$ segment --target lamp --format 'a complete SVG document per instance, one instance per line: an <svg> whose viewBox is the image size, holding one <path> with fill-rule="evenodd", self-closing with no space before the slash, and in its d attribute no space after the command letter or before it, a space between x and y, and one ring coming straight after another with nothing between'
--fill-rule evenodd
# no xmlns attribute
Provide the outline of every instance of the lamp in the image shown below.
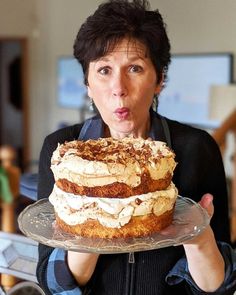
<svg viewBox="0 0 236 295"><path fill-rule="evenodd" d="M212 120L219 121L217 122L222 123L236 108L236 84L230 84L228 85L212 85L210 89L209 104L209 118Z"/></svg>

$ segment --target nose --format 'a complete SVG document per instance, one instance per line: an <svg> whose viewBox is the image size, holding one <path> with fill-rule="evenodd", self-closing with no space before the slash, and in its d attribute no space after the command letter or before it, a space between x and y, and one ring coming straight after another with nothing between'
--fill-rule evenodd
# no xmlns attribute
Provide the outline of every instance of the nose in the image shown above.
<svg viewBox="0 0 236 295"><path fill-rule="evenodd" d="M122 97L122 98L126 96L127 94L128 89L127 88L127 81L125 75L126 74L118 73L113 77L112 90L112 95L115 97Z"/></svg>

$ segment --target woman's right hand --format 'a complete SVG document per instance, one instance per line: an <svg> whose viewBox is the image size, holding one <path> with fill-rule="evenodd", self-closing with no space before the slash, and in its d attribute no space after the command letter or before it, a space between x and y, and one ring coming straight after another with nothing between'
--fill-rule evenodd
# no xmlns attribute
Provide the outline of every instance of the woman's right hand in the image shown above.
<svg viewBox="0 0 236 295"><path fill-rule="evenodd" d="M97 261L99 256L99 254L91 253L83 253L71 251L68 251L67 256L67 260L69 268L74 277L80 286L86 285L87 281L88 282L92 275L96 266Z"/></svg>

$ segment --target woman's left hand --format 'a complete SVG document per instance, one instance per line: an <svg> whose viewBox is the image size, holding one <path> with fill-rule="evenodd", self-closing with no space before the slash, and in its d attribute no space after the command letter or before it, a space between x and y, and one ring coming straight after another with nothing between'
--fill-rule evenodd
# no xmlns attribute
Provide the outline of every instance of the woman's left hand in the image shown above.
<svg viewBox="0 0 236 295"><path fill-rule="evenodd" d="M213 196L210 194L204 194L199 202L199 205L206 210L208 214L210 219L211 219L214 213ZM209 231L212 231L209 225L200 235L188 241L184 242L184 244L199 244L200 242L204 243L204 239L208 239Z"/></svg>
<svg viewBox="0 0 236 295"><path fill-rule="evenodd" d="M208 214L210 217L210 219L213 215L214 211L213 200L213 196L210 194L204 194L201 199L199 203L208 213Z"/></svg>
<svg viewBox="0 0 236 295"><path fill-rule="evenodd" d="M199 288L206 292L212 292L216 290L223 283L225 274L224 267L224 261L222 256L218 248L214 235L213 230L209 224L204 231L196 237L188 241L183 244L187 258L189 271L196 284L200 287ZM213 200L213 196L210 194L204 194L199 203L207 212L210 218L213 216L214 211Z"/></svg>

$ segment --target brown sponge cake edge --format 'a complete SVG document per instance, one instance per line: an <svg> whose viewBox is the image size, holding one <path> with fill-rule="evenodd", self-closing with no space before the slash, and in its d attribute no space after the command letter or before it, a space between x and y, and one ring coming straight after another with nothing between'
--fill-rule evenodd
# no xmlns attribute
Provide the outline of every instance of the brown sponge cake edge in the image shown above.
<svg viewBox="0 0 236 295"><path fill-rule="evenodd" d="M72 226L67 224L56 215L56 221L58 226L64 231L72 234L86 237L99 238L125 238L145 236L158 232L165 228L171 224L173 219L174 207L168 211L159 216L154 215L156 214L151 214L143 216L133 216L128 224L125 225L120 228L109 228L102 225L96 220L89 220L81 224L76 225Z"/></svg>
<svg viewBox="0 0 236 295"><path fill-rule="evenodd" d="M65 179L60 179L56 181L56 185L62 190L68 193L72 193L78 195L85 195L93 197L98 197L121 198L126 198L134 195L138 195L145 194L149 192L154 192L158 190L162 190L167 188L170 185L172 176L168 173L165 178L156 180L150 179L152 178L143 175L141 183L138 187L131 187L124 183L120 183L116 182L108 185L92 187L80 186Z"/></svg>

